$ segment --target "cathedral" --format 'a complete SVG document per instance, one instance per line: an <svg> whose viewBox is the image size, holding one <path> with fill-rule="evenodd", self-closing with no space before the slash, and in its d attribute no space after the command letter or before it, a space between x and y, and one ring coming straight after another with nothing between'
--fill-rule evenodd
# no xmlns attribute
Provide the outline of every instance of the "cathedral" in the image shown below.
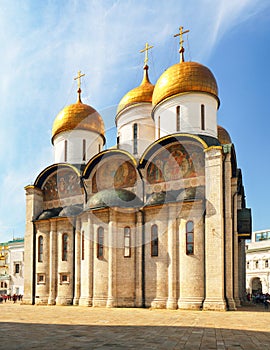
<svg viewBox="0 0 270 350"><path fill-rule="evenodd" d="M54 163L43 170L33 184L25 187L26 197L25 268L24 303L47 305L77 305L93 307L138 307L201 310L235 310L241 306L245 292L245 240L251 235L251 210L246 207L241 171L237 166L235 149L229 134L217 121L217 113L220 103L216 80L210 69L199 63L184 60L183 31L180 26L180 61L165 70L153 86L148 75L148 51L151 47L147 43L141 84L126 93L119 103L115 118L117 133L115 147L104 149L106 139L104 123L101 115L94 108L82 102L80 82L83 75L79 72L76 78L78 83L77 102L66 107L56 116L52 128L52 143L54 150Z"/></svg>

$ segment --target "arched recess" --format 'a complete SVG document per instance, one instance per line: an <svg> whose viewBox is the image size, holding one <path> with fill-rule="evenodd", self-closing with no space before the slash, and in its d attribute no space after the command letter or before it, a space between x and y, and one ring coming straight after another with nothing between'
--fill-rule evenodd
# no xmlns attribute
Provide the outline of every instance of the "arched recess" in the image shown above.
<svg viewBox="0 0 270 350"><path fill-rule="evenodd" d="M140 184L141 177L137 169L137 163L134 157L126 151L113 149L104 151L92 158L87 164L82 176L84 182L88 197L103 190L113 190L126 189L132 191L137 194L141 185Z"/></svg>
<svg viewBox="0 0 270 350"><path fill-rule="evenodd" d="M218 140L211 137L201 137L196 135L184 134L174 134L174 135L163 137L148 147L140 160L139 167L145 179L145 184L146 202L153 203L153 195L156 199L156 193L166 194L164 199L162 195L163 202L173 200L178 201L193 200L198 198L202 199L204 197L205 177L205 154L204 150L210 147L220 147Z"/></svg>
<svg viewBox="0 0 270 350"><path fill-rule="evenodd" d="M58 163L60 164L54 164L44 169L38 176L35 181L34 186L41 189L43 193L43 206L44 210L55 208L62 208L67 207L71 205L83 205L83 188L80 173L78 169L72 165L68 164Z"/></svg>
<svg viewBox="0 0 270 350"><path fill-rule="evenodd" d="M262 285L261 281L259 277L254 277L251 282L252 292L254 294L263 292L262 291Z"/></svg>

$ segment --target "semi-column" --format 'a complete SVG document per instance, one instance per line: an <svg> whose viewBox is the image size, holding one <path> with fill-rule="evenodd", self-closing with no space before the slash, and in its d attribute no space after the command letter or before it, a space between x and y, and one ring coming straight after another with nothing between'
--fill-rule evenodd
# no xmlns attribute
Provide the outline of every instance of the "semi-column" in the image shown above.
<svg viewBox="0 0 270 350"><path fill-rule="evenodd" d="M85 278L81 279L81 294L80 298L79 305L88 306L92 306L93 292L93 247L94 237L93 226L90 213L88 213L87 218L82 224L82 229L84 232L84 249L85 251L84 256L84 260L81 261L81 276L85 276Z"/></svg>
<svg viewBox="0 0 270 350"><path fill-rule="evenodd" d="M234 268L233 264L234 260L233 253L234 255L234 241L233 218L233 207L232 203L233 199L232 190L234 190L234 186L232 186L232 173L231 154L227 144L228 153L225 154L224 169L224 187L225 191L224 195L225 217L225 230L224 234L225 238L225 252L226 250L225 261L226 266L225 270L226 286L226 292L225 290L229 310L236 310L236 306L234 298L234 287L233 283L234 275Z"/></svg>
<svg viewBox="0 0 270 350"><path fill-rule="evenodd" d="M49 295L48 304L51 305L55 305L56 301L57 278L57 268L56 270L57 262L57 221L52 219L51 218L50 227L50 234L49 255L50 259L49 266Z"/></svg>
<svg viewBox="0 0 270 350"><path fill-rule="evenodd" d="M177 220L177 214L175 206L170 207L170 216L168 224L168 253L169 257L168 268L168 292L167 309L177 309L177 296L176 294L178 282L177 279L177 268L176 270L177 262Z"/></svg>
<svg viewBox="0 0 270 350"><path fill-rule="evenodd" d="M75 248L74 256L75 254L74 265L75 263L74 270L75 274L74 279L74 292L73 305L78 305L81 292L81 220L77 217L75 224L75 235L74 250Z"/></svg>
<svg viewBox="0 0 270 350"><path fill-rule="evenodd" d="M225 292L224 275L224 249L223 196L223 179L222 148L217 146L205 150L205 160L206 204L205 227L205 299L203 305L203 310L226 310L226 303L224 297Z"/></svg>
<svg viewBox="0 0 270 350"><path fill-rule="evenodd" d="M114 307L115 305L115 279L116 273L114 273L115 263L115 256L116 254L114 244L115 246L114 228L115 218L115 214L113 209L110 209L110 217L108 227L108 296L106 306L109 307Z"/></svg>

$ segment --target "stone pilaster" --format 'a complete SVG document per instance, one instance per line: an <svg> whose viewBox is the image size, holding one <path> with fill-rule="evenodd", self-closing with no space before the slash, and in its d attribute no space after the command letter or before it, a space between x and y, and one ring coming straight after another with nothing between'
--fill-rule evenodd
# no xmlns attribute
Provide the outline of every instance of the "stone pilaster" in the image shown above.
<svg viewBox="0 0 270 350"><path fill-rule="evenodd" d="M92 306L93 292L93 276L94 270L93 266L94 266L93 262L94 246L94 239L93 224L91 220L91 215L92 214L88 213L86 224L86 227L83 227L85 236L85 255L84 260L81 265L81 276L83 276L81 279L81 295L79 305L88 306Z"/></svg>
<svg viewBox="0 0 270 350"><path fill-rule="evenodd" d="M175 207L170 207L170 216L168 226L168 256L169 260L168 265L168 292L167 309L176 309L177 307L177 250L177 218L176 211Z"/></svg>
<svg viewBox="0 0 270 350"><path fill-rule="evenodd" d="M223 178L222 149L214 147L205 151L205 161L206 203L205 232L205 298L203 306L203 310L215 310L226 311L226 303L224 297L225 292L224 277L224 239L223 206Z"/></svg>
<svg viewBox="0 0 270 350"><path fill-rule="evenodd" d="M233 258L234 250L234 241L233 218L233 207L232 203L233 199L232 188L232 172L231 157L231 153L225 153L224 170L224 187L225 191L224 195L225 215L224 219L225 221L225 235L224 233L225 241L225 249L226 253L225 258L225 269L226 287L225 291L229 310L236 310L236 304L234 298L234 287L233 283L234 277L233 265L234 257Z"/></svg>
<svg viewBox="0 0 270 350"><path fill-rule="evenodd" d="M115 297L116 297L115 293L116 283L115 278L116 274L114 270L116 266L115 261L116 254L115 241L115 228L114 230L115 222L115 216L112 208L110 211L110 220L108 226L108 296L106 306L108 307L112 307L116 306L115 303Z"/></svg>
<svg viewBox="0 0 270 350"><path fill-rule="evenodd" d="M197 202L183 204L179 229L179 294L178 305L179 309L201 310L204 295L205 286L204 279L204 266L205 262L204 255L204 232L203 215L204 209L202 200ZM188 221L192 221L194 229L194 250L193 254L187 254L186 247L186 233Z"/></svg>
<svg viewBox="0 0 270 350"><path fill-rule="evenodd" d="M50 222L50 238L49 259L50 257L49 266L49 295L48 304L51 305L55 305L56 301L57 279L57 268L56 270L57 262L57 222L54 220Z"/></svg>
<svg viewBox="0 0 270 350"><path fill-rule="evenodd" d="M35 239L35 230L33 222L42 211L43 207L43 196L42 192L38 187L32 186L25 186L26 196L26 222L24 242L24 293L23 304L34 304L35 300L35 283L36 285L35 277L36 279L35 272L36 274L35 267L36 252Z"/></svg>
<svg viewBox="0 0 270 350"><path fill-rule="evenodd" d="M142 251L143 250L142 243L143 245L142 239L143 231L146 227L143 227L143 212L139 211L136 215L137 215L136 225L135 240L135 274L136 278L135 287L135 306L138 307L142 307L143 305L143 299L142 301L143 293L143 289L141 288L145 288L145 275L143 279L142 276L143 263L145 267L145 262L143 262Z"/></svg>
<svg viewBox="0 0 270 350"><path fill-rule="evenodd" d="M237 221L238 198L239 197L236 191L235 194L233 198L234 218L234 269L234 297L236 305L236 307L241 307L241 304L239 294L239 249L238 244L239 244L238 240ZM237 179L235 179L235 188L237 191Z"/></svg>
<svg viewBox="0 0 270 350"><path fill-rule="evenodd" d="M167 247L168 241L168 210L164 211L162 216L156 223L158 227L158 257L153 257L150 259L154 259L156 268L156 295L154 299L151 303L151 308L157 308L161 309L166 307L168 295L168 276L167 278L168 271L167 267L168 263ZM147 274L149 273L147 270Z"/></svg>

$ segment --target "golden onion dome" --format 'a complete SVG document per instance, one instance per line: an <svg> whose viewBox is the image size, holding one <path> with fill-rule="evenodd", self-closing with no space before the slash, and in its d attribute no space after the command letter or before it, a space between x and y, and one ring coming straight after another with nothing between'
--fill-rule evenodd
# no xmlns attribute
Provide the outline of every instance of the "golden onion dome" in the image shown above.
<svg viewBox="0 0 270 350"><path fill-rule="evenodd" d="M159 103L165 99L182 93L191 92L201 92L208 93L212 95L217 99L219 104L218 93L218 89L216 81L214 76L210 70L206 67L196 62L184 62L184 61L174 65L169 68L161 75L156 84L153 92L153 96L152 101L154 107Z"/></svg>
<svg viewBox="0 0 270 350"><path fill-rule="evenodd" d="M232 142L231 138L227 130L224 128L218 125L218 139L221 145L227 144L231 144Z"/></svg>
<svg viewBox="0 0 270 350"><path fill-rule="evenodd" d="M118 106L117 111L117 115L127 107L136 104L146 102L152 103L152 96L154 88L154 85L150 83L150 81L148 75L148 67L146 64L144 67L144 75L141 84L137 87L129 91L121 100Z"/></svg>
<svg viewBox="0 0 270 350"><path fill-rule="evenodd" d="M88 105L82 103L79 94L77 102L68 106L61 110L55 119L53 124L52 131L52 143L55 136L62 132L71 131L76 129L79 130L83 130L92 131L97 133L102 136L105 142L105 129L103 120L99 113L95 109Z"/></svg>

